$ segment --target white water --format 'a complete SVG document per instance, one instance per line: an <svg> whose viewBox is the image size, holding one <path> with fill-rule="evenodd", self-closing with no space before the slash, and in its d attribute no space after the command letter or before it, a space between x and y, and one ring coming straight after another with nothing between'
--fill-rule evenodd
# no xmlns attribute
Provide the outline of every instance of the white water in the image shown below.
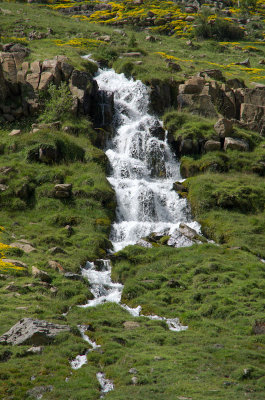
<svg viewBox="0 0 265 400"><path fill-rule="evenodd" d="M108 379L106 379L105 374L101 372L98 372L96 375L98 381L101 387L101 391L102 395L101 394L100 398L103 398L105 394L114 389L114 385L112 381Z"/></svg>
<svg viewBox="0 0 265 400"><path fill-rule="evenodd" d="M198 223L191 220L189 208L186 200L179 197L172 187L174 182L181 179L179 164L175 159L166 140L160 140L152 135L150 131L155 127L161 127L161 123L156 117L149 115L149 96L147 87L140 81L129 80L122 74L118 74L111 70L100 70L96 78L100 90L114 93L114 104L115 110L114 121L115 135L106 152L111 166L111 174L108 179L115 191L117 200L116 221L113 225L110 238L116 252L128 245L137 243L139 239L147 236L152 232L159 232L169 229L169 234L176 232L180 223L185 223L199 232L200 227ZM179 241L179 246L192 245L191 241L183 240L183 236Z"/></svg>
<svg viewBox="0 0 265 400"><path fill-rule="evenodd" d="M87 363L87 355L88 353L97 349L101 347L102 346L98 345L89 338L85 333L85 332L87 329L87 327L82 325L79 325L78 328L80 332L83 339L84 340L91 345L91 349L87 350L85 354L76 356L76 358L70 362L72 369L76 370L80 368L85 364Z"/></svg>
<svg viewBox="0 0 265 400"><path fill-rule="evenodd" d="M89 281L91 293L94 295L94 299L89 300L87 304L80 306L84 308L96 306L107 302L111 302L119 304L134 317L144 317L155 320L165 321L171 331L178 332L186 329L189 327L181 325L178 318L167 318L154 315L145 315L141 314L141 305L135 308L131 308L125 304L120 304L123 287L123 284L111 282L111 264L109 260L97 260L97 262L87 262L86 267L82 269L82 275Z"/></svg>

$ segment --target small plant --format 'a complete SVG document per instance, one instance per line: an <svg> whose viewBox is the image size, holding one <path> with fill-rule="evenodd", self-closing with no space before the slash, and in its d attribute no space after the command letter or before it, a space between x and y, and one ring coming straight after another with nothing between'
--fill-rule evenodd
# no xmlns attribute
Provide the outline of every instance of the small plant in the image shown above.
<svg viewBox="0 0 265 400"><path fill-rule="evenodd" d="M132 34L129 39L128 43L128 47L131 48L136 48L137 46L137 42L134 34Z"/></svg>
<svg viewBox="0 0 265 400"><path fill-rule="evenodd" d="M64 82L58 87L55 86L57 85L51 84L48 89L47 92L42 95L44 106L44 111L40 117L40 121L45 122L53 122L58 120L62 120L68 117L71 112L71 107L72 109L73 102L70 90L67 84Z"/></svg>

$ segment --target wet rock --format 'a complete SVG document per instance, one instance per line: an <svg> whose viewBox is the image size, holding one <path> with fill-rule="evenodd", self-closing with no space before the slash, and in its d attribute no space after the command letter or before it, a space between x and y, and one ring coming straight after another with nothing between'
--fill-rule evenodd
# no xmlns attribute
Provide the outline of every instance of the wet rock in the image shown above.
<svg viewBox="0 0 265 400"><path fill-rule="evenodd" d="M27 391L27 395L32 398L39 399L41 399L45 393L50 392L53 390L53 386L52 385L49 385L45 386L37 386L32 389L31 389Z"/></svg>
<svg viewBox="0 0 265 400"><path fill-rule="evenodd" d="M21 345L27 345L27 344L39 346L45 344L50 343L54 340L55 336L62 332L70 331L70 327L66 325L53 324L44 320L40 320L29 318L23 318L17 323L7 332L3 334L0 338L0 343L4 344Z"/></svg>
<svg viewBox="0 0 265 400"><path fill-rule="evenodd" d="M204 145L204 149L206 152L215 151L219 151L221 149L221 145L220 141L208 140Z"/></svg>
<svg viewBox="0 0 265 400"><path fill-rule="evenodd" d="M127 330L132 330L136 329L140 327L140 324L138 322L132 321L127 321L123 323L123 325L126 331Z"/></svg>
<svg viewBox="0 0 265 400"><path fill-rule="evenodd" d="M165 131L163 127L162 127L158 121L156 121L156 122L150 129L150 134L155 137L159 139L160 140L164 141L165 139Z"/></svg>
<svg viewBox="0 0 265 400"><path fill-rule="evenodd" d="M34 266L32 266L32 274L34 278L37 278L44 282L49 283L51 283L52 279L45 271L41 270Z"/></svg>
<svg viewBox="0 0 265 400"><path fill-rule="evenodd" d="M82 275L77 274L70 272L66 272L65 274L64 272L64 277L68 279L79 281L84 281L84 277L83 279Z"/></svg>
<svg viewBox="0 0 265 400"><path fill-rule="evenodd" d="M233 129L233 122L225 118L220 118L216 123L214 126L214 128L216 132L220 138L224 138L228 136L232 133Z"/></svg>
<svg viewBox="0 0 265 400"><path fill-rule="evenodd" d="M194 239L196 238L198 234L197 233L194 229L191 228L187 225L183 223L182 222L179 226L178 230L179 230L181 234L182 234L188 238L190 239Z"/></svg>
<svg viewBox="0 0 265 400"><path fill-rule="evenodd" d="M140 239L136 244L136 245L146 248L152 248L152 244L145 240L144 239Z"/></svg>
<svg viewBox="0 0 265 400"><path fill-rule="evenodd" d="M231 150L243 151L247 151L249 150L249 146L247 142L241 139L232 138L230 137L226 137L224 143L224 150L226 151L230 149Z"/></svg>
<svg viewBox="0 0 265 400"><path fill-rule="evenodd" d="M182 183L177 181L178 182L174 182L173 185L173 190L177 191L178 192L188 192L188 190Z"/></svg>

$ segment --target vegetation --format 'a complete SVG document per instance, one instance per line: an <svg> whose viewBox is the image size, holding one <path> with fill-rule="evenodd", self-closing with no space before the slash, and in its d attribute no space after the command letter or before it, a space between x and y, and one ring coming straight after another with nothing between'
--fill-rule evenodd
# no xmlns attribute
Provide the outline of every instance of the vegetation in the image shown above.
<svg viewBox="0 0 265 400"><path fill-rule="evenodd" d="M94 128L87 118L74 116L68 86L64 83L59 87L51 85L47 92L41 94L42 108L39 115L12 123L0 123L0 214L1 220L0 267L0 336L22 318L28 317L69 324L71 332L60 334L52 344L44 346L42 354L28 354L29 346L0 346L0 399L21 400L29 398L27 391L37 386L52 385L53 390L44 394L43 399L95 400L100 397L100 388L95 376L101 370L114 382L115 390L107 394L106 398L120 400L127 398L152 400L201 399L261 400L264 396L265 373L264 364L265 334L255 332L256 323L264 326L265 224L265 144L264 137L236 126L230 136L242 139L249 145L249 151L215 151L206 153L198 144L216 138L213 120L171 109L165 112L163 119L170 140L175 149L180 140L190 139L197 150L180 158L182 175L188 178L183 184L194 216L201 224L205 243L179 249L169 248L164 237L152 249L130 246L115 254L110 254L109 234L115 211L115 195L106 178L107 160L103 150L97 147L104 132ZM0 7L0 46L10 42L23 44L31 51L25 61L45 60L60 54L66 55L75 68L95 74L98 68L96 64L79 57L88 54L102 66L107 66L148 83L167 84L174 98L174 89L188 77L206 69L220 69L225 78L240 78L248 85L265 82L264 64L260 63L264 57L264 1L232 1L229 9L230 17L207 10L200 13L187 13L179 2L151 0L141 2L120 0L105 9L94 10L96 1L55 1L38 4L22 2L1 2ZM117 304L108 303L94 308L80 308L92 295L87 281L68 279L62 272L52 269L49 262L54 260L66 271L78 273L87 260L110 257L113 265L112 279L124 285L122 302L132 307L141 306L144 315L156 314L169 318L178 317L188 330L176 333L169 330L165 321L150 320L144 317L135 318ZM87 335L102 348L88 353L86 365L75 371L71 369L70 361L91 348L80 335L76 325L88 325ZM70 197L61 199L55 197L55 184L71 183L73 187ZM31 271L33 265L48 273L52 281L50 286L33 277ZM50 123L60 121L59 127L44 124L38 132L32 133L32 123ZM13 244L28 241L34 249L29 254ZM66 14L61 12L75 6L80 7L88 13ZM245 18L247 12L249 19L242 30L232 19ZM235 64L250 57L251 67ZM49 151L53 158L39 157L40 151ZM9 136L10 130L20 128L21 135ZM180 65L181 70L172 70L169 61ZM42 35L30 40L33 30ZM14 260L24 264L24 268L17 266ZM133 57L125 53L132 52L140 53ZM5 263L4 257L14 261Z"/></svg>

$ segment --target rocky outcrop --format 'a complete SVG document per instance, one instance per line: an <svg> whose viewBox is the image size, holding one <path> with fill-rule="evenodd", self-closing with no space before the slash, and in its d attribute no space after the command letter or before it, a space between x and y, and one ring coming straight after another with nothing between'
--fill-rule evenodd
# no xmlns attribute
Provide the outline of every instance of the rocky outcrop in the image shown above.
<svg viewBox="0 0 265 400"><path fill-rule="evenodd" d="M22 52L18 53L13 51L14 46L9 48L8 47L6 52L0 52L0 117L5 120L11 122L24 116L28 116L38 111L39 107L39 92L47 90L50 84L54 84L58 86L63 82L68 83L73 99L73 105L72 110L74 114L90 116L96 127L110 128L114 112L113 101L113 94L109 94L98 90L98 85L89 72L78 70L68 63L68 59L64 56L57 56L53 59L47 59L42 62L37 60L31 63L23 60L27 52Z"/></svg>
<svg viewBox="0 0 265 400"><path fill-rule="evenodd" d="M50 343L54 340L55 336L62 332L70 331L70 327L66 325L53 324L44 320L40 320L29 318L23 318L17 323L7 332L3 334L0 338L0 344L25 345L35 345L37 346Z"/></svg>

